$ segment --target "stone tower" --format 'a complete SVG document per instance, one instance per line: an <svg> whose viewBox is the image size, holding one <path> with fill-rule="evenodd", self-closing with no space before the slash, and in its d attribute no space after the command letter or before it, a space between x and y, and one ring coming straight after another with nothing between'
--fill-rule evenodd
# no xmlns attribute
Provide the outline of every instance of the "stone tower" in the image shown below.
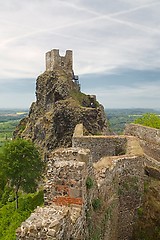
<svg viewBox="0 0 160 240"><path fill-rule="evenodd" d="M73 71L72 68L72 61L73 63L72 56L72 50L66 50L66 52L65 56L60 56L59 53L59 49L54 49L46 53L46 71L53 71L57 69L62 69L68 72L72 72Z"/></svg>

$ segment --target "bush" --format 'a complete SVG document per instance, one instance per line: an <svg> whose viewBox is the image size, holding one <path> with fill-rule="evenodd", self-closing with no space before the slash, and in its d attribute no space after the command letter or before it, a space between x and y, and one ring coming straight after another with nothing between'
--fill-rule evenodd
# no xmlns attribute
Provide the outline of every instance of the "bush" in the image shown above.
<svg viewBox="0 0 160 240"><path fill-rule="evenodd" d="M91 177L87 177L86 184L87 189L91 189L92 188L94 184L92 178Z"/></svg>
<svg viewBox="0 0 160 240"><path fill-rule="evenodd" d="M151 113L147 113L145 114L141 117L139 118L134 121L135 124L139 124L141 125L150 127L160 129L160 117L158 115Z"/></svg>
<svg viewBox="0 0 160 240"><path fill-rule="evenodd" d="M92 206L95 211L100 209L102 204L101 201L101 199L97 198L98 199L93 199L92 204Z"/></svg>

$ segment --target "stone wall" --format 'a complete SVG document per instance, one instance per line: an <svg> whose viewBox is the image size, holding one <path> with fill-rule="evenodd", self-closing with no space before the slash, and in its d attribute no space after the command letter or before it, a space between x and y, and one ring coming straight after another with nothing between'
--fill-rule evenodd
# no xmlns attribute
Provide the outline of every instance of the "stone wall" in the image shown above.
<svg viewBox="0 0 160 240"><path fill-rule="evenodd" d="M73 143L77 147L58 149L51 153L47 157L47 165L44 189L44 200L45 206L42 208L37 208L33 214L17 229L17 239L21 240L30 239L42 239L46 240L50 239L65 240L91 240L95 239L108 240L128 240L132 237L133 224L135 221L137 208L140 206L143 192L143 165L144 157L143 152L138 142L135 137L127 136L112 136L108 137L104 136L83 136L83 126L77 125L73 138ZM116 156L116 149L123 149L124 154Z"/></svg>
<svg viewBox="0 0 160 240"><path fill-rule="evenodd" d="M21 227L18 228L16 232L17 239L26 240L26 239L31 240L39 239L42 240L70 240L72 236L74 240L75 239L84 239L83 234L83 221L81 212L82 210L80 207L76 206L69 207L63 206L52 205L41 208L43 207L38 207L24 223L22 223Z"/></svg>
<svg viewBox="0 0 160 240"><path fill-rule="evenodd" d="M91 200L93 204L88 205L89 209L88 215L91 217L87 219L89 231L89 239L95 239L112 240L127 240L131 238L134 224L137 214L137 208L140 206L143 193L144 157L144 153L135 137L127 136L83 136L83 125L80 124L76 126L72 141L74 147L81 147L90 149L92 157L96 184L95 189L98 188ZM94 209L94 202L96 201L100 203L99 209Z"/></svg>
<svg viewBox="0 0 160 240"><path fill-rule="evenodd" d="M47 158L47 165L45 182L44 187L44 200L45 208L37 208L34 213L32 213L31 217L26 220L17 231L17 239L42 239L46 240L50 239L63 240L67 240L74 239L81 240L85 239L86 233L86 218L85 213L87 206L87 198L86 181L88 174L92 174L91 163L91 159L90 152L91 151L77 148L68 148L64 149L59 149L51 153Z"/></svg>
<svg viewBox="0 0 160 240"><path fill-rule="evenodd" d="M133 137L128 137L126 147L126 154L121 156L114 156L102 157L98 162L94 163L94 170L98 187L98 195L101 200L102 204L101 209L99 209L100 218L99 219L99 223L96 223L99 229L101 227L101 232L98 239L109 240L129 240L132 235L133 227L137 214L137 209L141 204L141 200L143 193L143 178L144 172L143 167L144 157L143 152L139 145L137 140ZM92 218L94 220L94 213ZM99 214L96 212L97 216Z"/></svg>
<svg viewBox="0 0 160 240"><path fill-rule="evenodd" d="M83 133L83 126L82 124L78 124L75 129L72 140L72 146L75 147L80 147L86 149L90 149L92 157L93 162L97 162L101 157L106 156L114 156L121 155L125 154L126 146L127 141L126 136L103 136L99 135L95 136L84 136Z"/></svg>
<svg viewBox="0 0 160 240"><path fill-rule="evenodd" d="M86 179L88 175L90 153L89 150L78 149L74 148L68 148L64 149L59 149L50 154L48 158L46 177L45 188L45 193L44 197L45 201L45 206L54 203L58 205L67 205L67 206L71 204L84 205L86 201Z"/></svg>
<svg viewBox="0 0 160 240"><path fill-rule="evenodd" d="M58 49L54 49L46 53L46 71L52 71L56 69L60 69L59 68L63 69L68 72L72 72L72 52L71 50L67 50L65 56L61 56L59 55L59 51Z"/></svg>
<svg viewBox="0 0 160 240"><path fill-rule="evenodd" d="M139 139L141 146L143 149L145 153L145 154L154 159L160 162L160 130L158 129L147 127L141 125L135 124L127 124L125 130L125 134L128 135L136 136Z"/></svg>

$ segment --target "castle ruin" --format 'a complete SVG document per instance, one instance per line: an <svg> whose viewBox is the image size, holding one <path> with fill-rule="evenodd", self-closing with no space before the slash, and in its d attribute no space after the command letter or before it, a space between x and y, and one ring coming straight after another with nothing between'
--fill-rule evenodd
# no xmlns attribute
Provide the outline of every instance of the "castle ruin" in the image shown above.
<svg viewBox="0 0 160 240"><path fill-rule="evenodd" d="M143 194L144 172L144 166L148 165L153 168L156 160L150 159L159 154L159 150L154 152L154 145L152 138L148 138L151 132L159 145L159 132L155 131L148 132L143 127L139 127L137 132L137 126L127 127L126 134L122 136L98 134L94 135L86 130L91 121L102 122L103 128L107 128L102 118L97 118L101 113L100 108L96 106L96 99L92 95L93 107L89 102L89 107L82 105L77 110L74 103L74 112L71 112L71 116L63 113L63 118L67 117L68 125L71 125L69 121L73 116L76 111L79 113L72 138L72 147L58 148L46 153L46 159L47 164L45 176L44 189L44 207L38 207L24 223L17 230L17 239L22 240L33 240L37 239L46 240L91 240L95 239L106 240L130 240L132 236L133 226L137 217L137 209L141 206ZM72 51L67 49L65 57L59 56L59 50L54 49L46 54L46 72L53 72L58 70L73 74L72 65ZM46 135L45 128L48 129L51 112L49 106L47 114L45 110L39 118L34 133L38 132L40 136L50 138L51 130ZM144 152L142 148L148 149L148 139L153 142L151 158L147 156L148 152ZM57 126L61 119L57 113L58 121L51 119L51 123ZM39 96L40 110L45 105L41 103L42 98ZM63 98L58 96L61 102L55 101L55 106L61 103ZM33 109L29 115L41 112ZM83 122L81 117L87 113L87 117ZM26 127L36 120L34 116ZM49 100L55 98L51 91ZM45 124L43 124L43 116L45 112ZM52 138L46 143L51 145ZM60 110L68 107L64 104ZM98 124L93 126L99 130ZM43 136L40 131L42 124ZM63 125L60 125L59 130L63 129ZM139 142L138 138L146 139ZM23 132L29 132L29 128ZM68 103L64 97L65 104ZM55 127L54 132L58 131ZM44 101L46 101L46 95L45 96Z"/></svg>
<svg viewBox="0 0 160 240"><path fill-rule="evenodd" d="M68 72L72 72L73 66L72 67L73 63L72 50L66 50L66 52L65 56L60 56L59 51L59 49L54 49L46 53L46 71L53 71L57 69L61 68Z"/></svg>

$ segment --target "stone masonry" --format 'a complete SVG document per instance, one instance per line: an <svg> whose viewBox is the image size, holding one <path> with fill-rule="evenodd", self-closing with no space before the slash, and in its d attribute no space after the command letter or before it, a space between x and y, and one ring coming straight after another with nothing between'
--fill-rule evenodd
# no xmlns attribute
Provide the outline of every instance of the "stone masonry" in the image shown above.
<svg viewBox="0 0 160 240"><path fill-rule="evenodd" d="M31 217L26 220L26 222L22 223L21 228L17 229L17 235L18 239L49 239L64 240L75 239L79 240L81 239L85 239L86 231L86 221L85 212L87 204L86 179L88 175L88 171L90 168L89 163L90 165L90 151L77 148L68 148L64 149L59 149L50 154L47 159L47 166L45 186L44 185L45 190L44 195L45 195L44 200L45 208L37 208L34 213L32 213Z"/></svg>
<svg viewBox="0 0 160 240"><path fill-rule="evenodd" d="M71 239L78 240L88 240L95 239L96 236L104 240L129 240L132 235L132 226L136 217L136 209L140 206L143 189L143 165L144 157L143 152L137 141L134 137L124 136L121 137L115 136L108 137L104 136L91 136L87 138L83 134L83 125L77 125L73 137L73 143L74 147L70 148L62 148L54 151L47 156L47 169L44 187L45 191L45 195L44 199L45 205L42 209L38 207L32 215L17 230L17 239L21 240L30 239L47 239L67 240ZM123 151L120 155L116 155L116 142ZM96 149L101 153L95 155ZM83 141L83 146L77 146ZM90 179L90 185L87 184ZM91 140L93 138L93 146ZM105 151L101 150L105 147Z"/></svg>
<svg viewBox="0 0 160 240"><path fill-rule="evenodd" d="M72 51L70 50L66 50L66 52L65 56L60 56L59 53L59 49L54 49L46 53L46 71L52 71L56 70L60 68L65 70L65 71L73 73L72 72Z"/></svg>
<svg viewBox="0 0 160 240"><path fill-rule="evenodd" d="M153 128L140 125L136 124L128 124L127 126L126 124L125 134L127 135L131 135L136 137L139 139L141 146L146 154L150 157L160 162L160 130L158 129Z"/></svg>
<svg viewBox="0 0 160 240"><path fill-rule="evenodd" d="M134 136L138 138L141 146L145 154L145 173L149 176L159 179L160 179L160 130L158 129L153 128L140 125L136 124L127 124L126 126L125 133L126 135L130 135Z"/></svg>
<svg viewBox="0 0 160 240"><path fill-rule="evenodd" d="M110 240L126 240L131 239L133 227L137 214L137 209L141 204L141 199L143 192L143 173L144 175L143 165L145 157L141 148L135 137L127 136L83 136L83 127L81 124L76 126L72 141L73 147L81 147L90 149L93 161L94 173L98 190L98 197L102 202L103 211L99 219L99 228L101 228L101 234L99 235L99 239ZM94 239L95 235L91 235L89 239ZM94 219L95 215L93 211L92 219ZM97 221L95 225L98 225Z"/></svg>

